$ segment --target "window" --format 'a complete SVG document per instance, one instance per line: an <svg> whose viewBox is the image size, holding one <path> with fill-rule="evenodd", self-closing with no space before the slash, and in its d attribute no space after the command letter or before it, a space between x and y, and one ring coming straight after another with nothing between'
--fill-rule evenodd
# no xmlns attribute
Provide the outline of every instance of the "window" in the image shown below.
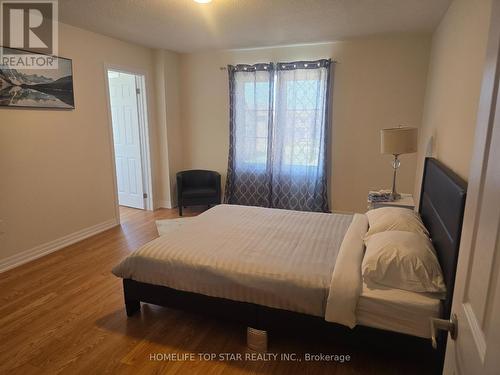
<svg viewBox="0 0 500 375"><path fill-rule="evenodd" d="M326 133L328 126L328 92L330 68L330 60L321 60L313 62L305 62L230 66L231 138L227 192L229 202L246 202L248 197L258 196L259 206L265 201L270 208L277 206L272 200L283 200L283 192L285 189L293 200L297 198L292 196L300 194L302 200L308 202L297 204L304 207L313 206L317 211L320 203L323 211L326 193L325 152ZM280 197L272 197L276 192L280 192ZM295 191L289 190L289 186L294 186Z"/></svg>
<svg viewBox="0 0 500 375"><path fill-rule="evenodd" d="M288 161L291 166L316 167L319 165L320 142L319 132L315 132L316 128L315 122L318 109L317 96L320 89L320 79L304 80L290 81L286 82L286 117L285 125L286 129L285 133L292 135L285 143L284 150L284 160Z"/></svg>
<svg viewBox="0 0 500 375"><path fill-rule="evenodd" d="M244 85L245 116L244 133L241 137L242 143L241 161L245 164L250 165L255 165L259 164L263 166L267 163L267 155L269 110L268 106L269 100L269 93L265 82L259 82L255 83L247 82Z"/></svg>

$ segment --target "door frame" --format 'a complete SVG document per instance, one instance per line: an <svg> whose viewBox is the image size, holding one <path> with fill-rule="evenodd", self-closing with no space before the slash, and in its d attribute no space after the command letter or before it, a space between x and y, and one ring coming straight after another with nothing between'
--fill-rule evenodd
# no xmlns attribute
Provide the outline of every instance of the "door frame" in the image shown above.
<svg viewBox="0 0 500 375"><path fill-rule="evenodd" d="M147 87L149 87L150 81L147 72L143 69L113 64L104 63L104 72L108 118L108 131L110 143L110 154L113 170L113 188L115 211L117 222L120 223L120 219L116 167L111 107L108 74L109 71L119 72L129 74L136 76L136 83L140 91L138 98L139 135L140 137L141 161L143 180L143 186L144 190L147 194L147 198L145 198L145 210L151 211L154 209L153 204L152 174L151 161L150 128L149 118L151 118L148 103L148 96Z"/></svg>

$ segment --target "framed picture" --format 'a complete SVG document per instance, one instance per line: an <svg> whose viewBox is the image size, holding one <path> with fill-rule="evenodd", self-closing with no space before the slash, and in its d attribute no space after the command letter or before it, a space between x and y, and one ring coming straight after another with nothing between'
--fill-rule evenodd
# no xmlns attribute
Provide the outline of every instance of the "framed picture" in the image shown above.
<svg viewBox="0 0 500 375"><path fill-rule="evenodd" d="M0 106L15 107L48 108L59 109L74 109L73 79L72 68L72 60L60 57L54 57L57 59L58 69L12 69L4 65L0 65ZM30 52L4 47L0 47L3 48L4 54L21 54Z"/></svg>

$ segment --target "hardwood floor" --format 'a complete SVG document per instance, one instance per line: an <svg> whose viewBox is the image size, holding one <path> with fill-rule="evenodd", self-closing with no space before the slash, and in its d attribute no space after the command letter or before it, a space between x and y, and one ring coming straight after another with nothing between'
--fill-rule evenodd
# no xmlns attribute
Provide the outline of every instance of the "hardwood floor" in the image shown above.
<svg viewBox="0 0 500 375"><path fill-rule="evenodd" d="M298 374L427 374L435 370L430 361L428 348L407 348L397 343L371 346L351 340L349 335L328 335L315 332L271 332L269 353L295 353L303 361L271 360L246 360L245 327L204 316L143 304L141 314L127 319L124 309L121 281L110 273L111 268L132 251L157 236L155 219L177 217L177 211L164 209L152 212L121 208L122 225L97 235L30 263L0 274L0 374L212 374L247 374L251 373ZM343 363L331 361L305 362L304 353L317 353L349 355L351 359ZM235 360L198 360L198 353L233 355ZM181 353L192 354L196 360L180 360ZM197 215L194 211L186 210L186 216ZM168 360L167 354L180 356ZM240 354L243 360L237 360Z"/></svg>

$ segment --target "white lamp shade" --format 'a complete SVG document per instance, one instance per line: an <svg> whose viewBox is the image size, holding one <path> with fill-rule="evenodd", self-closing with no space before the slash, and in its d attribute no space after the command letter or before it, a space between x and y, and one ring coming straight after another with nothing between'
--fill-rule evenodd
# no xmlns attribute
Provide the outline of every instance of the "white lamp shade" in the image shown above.
<svg viewBox="0 0 500 375"><path fill-rule="evenodd" d="M417 141L418 129L411 127L399 127L397 128L389 128L381 130L381 153L386 154L391 154L396 155L409 153L413 153L417 151Z"/></svg>

